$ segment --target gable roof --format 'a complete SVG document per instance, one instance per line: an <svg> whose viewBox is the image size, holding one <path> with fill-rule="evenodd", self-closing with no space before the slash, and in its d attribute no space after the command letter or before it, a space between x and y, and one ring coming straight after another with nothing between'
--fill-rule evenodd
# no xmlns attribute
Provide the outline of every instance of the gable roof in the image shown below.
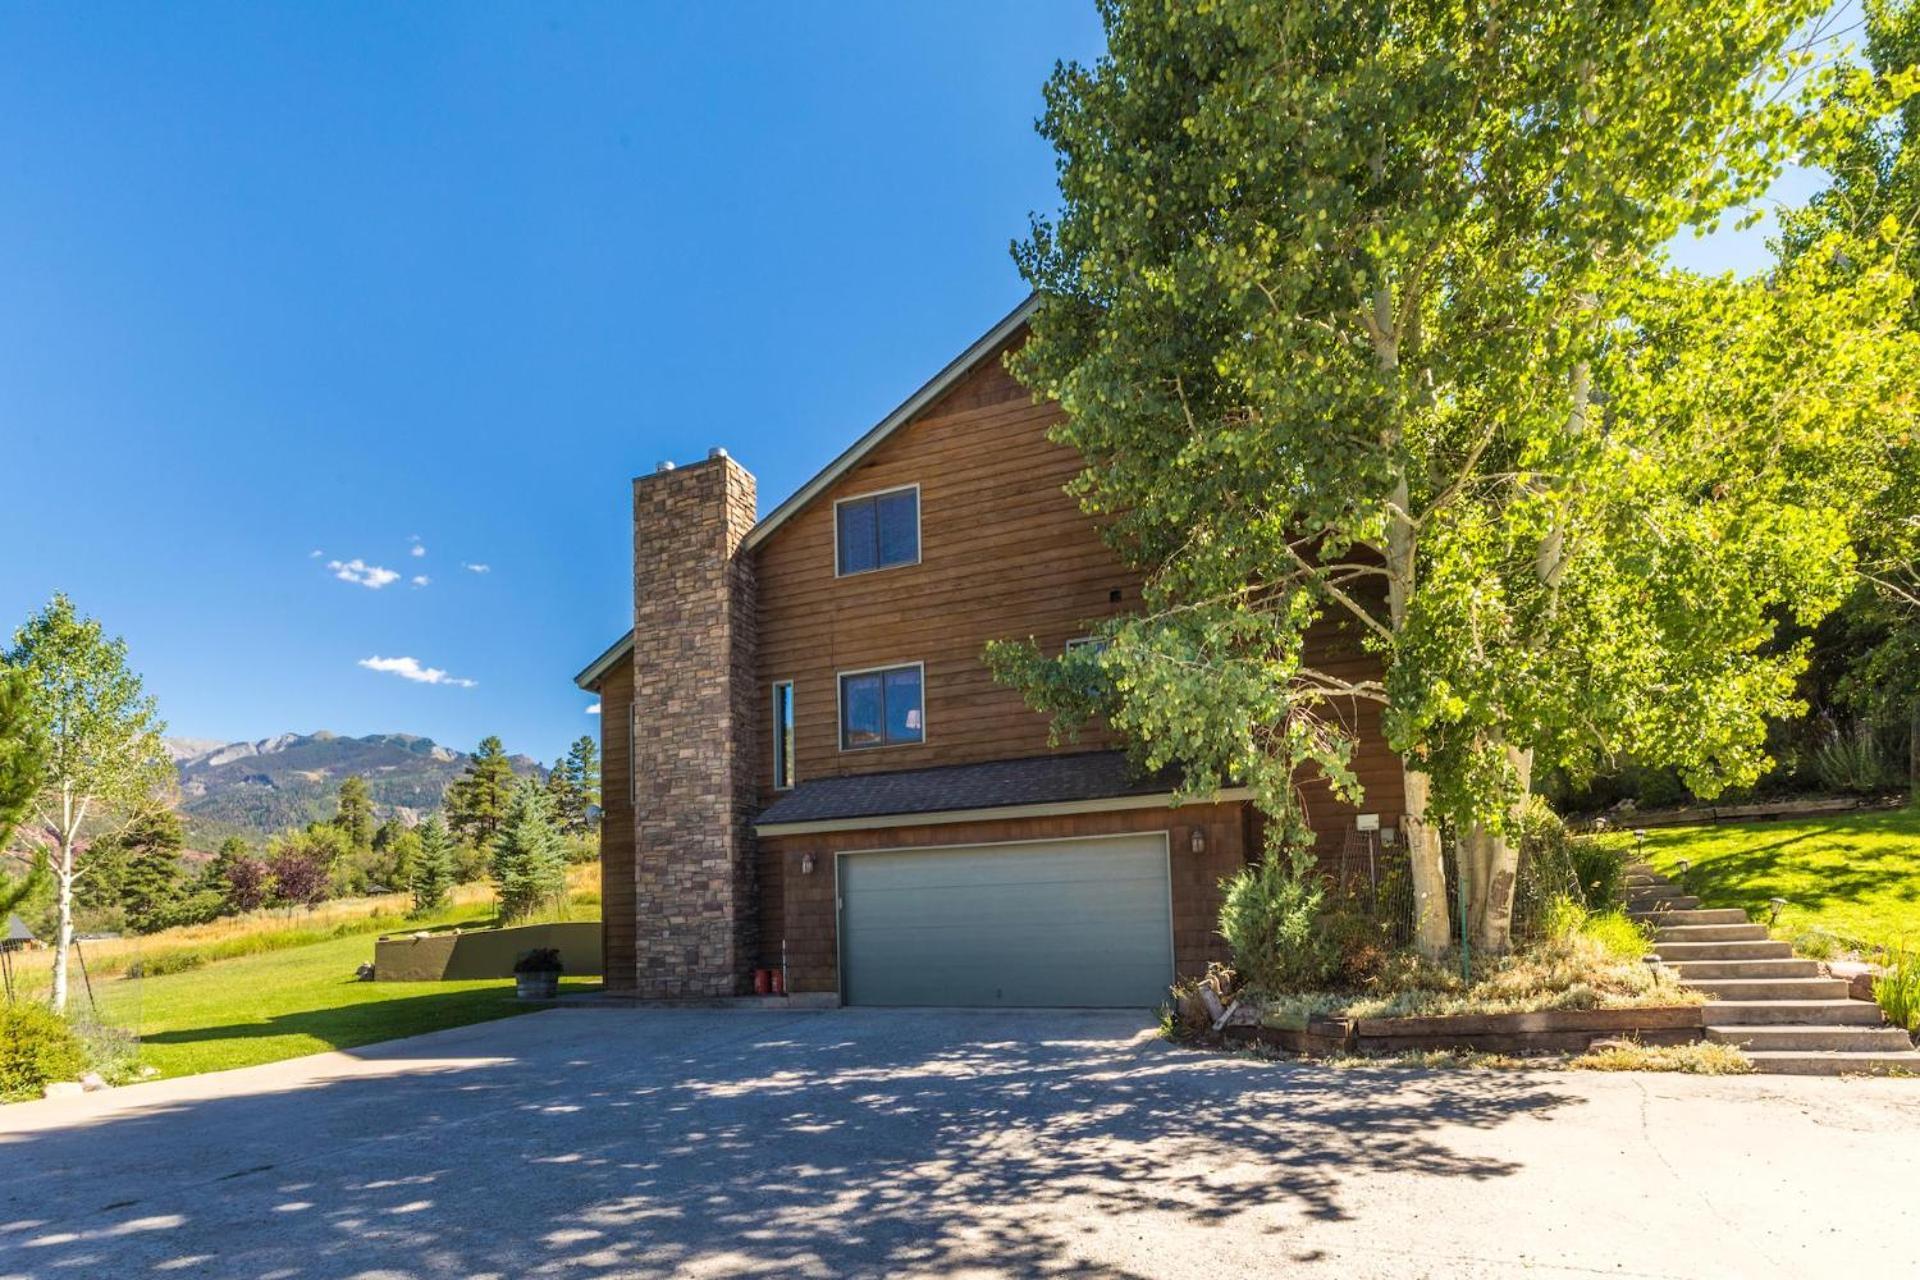
<svg viewBox="0 0 1920 1280"><path fill-rule="evenodd" d="M957 383L985 358L1005 345L1039 308L1040 294L1032 294L860 438L753 527L742 541L745 549L753 549L860 462L878 446ZM590 691L616 663L632 650L633 636L631 630L574 678L578 687Z"/></svg>

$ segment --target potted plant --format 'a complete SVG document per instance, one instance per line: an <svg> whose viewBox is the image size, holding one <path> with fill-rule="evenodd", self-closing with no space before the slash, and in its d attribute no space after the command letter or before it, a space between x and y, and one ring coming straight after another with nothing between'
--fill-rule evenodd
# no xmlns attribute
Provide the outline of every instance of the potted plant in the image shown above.
<svg viewBox="0 0 1920 1280"><path fill-rule="evenodd" d="M527 950L519 955L514 966L518 999L553 999L557 994L557 984L564 967L558 948L540 947Z"/></svg>

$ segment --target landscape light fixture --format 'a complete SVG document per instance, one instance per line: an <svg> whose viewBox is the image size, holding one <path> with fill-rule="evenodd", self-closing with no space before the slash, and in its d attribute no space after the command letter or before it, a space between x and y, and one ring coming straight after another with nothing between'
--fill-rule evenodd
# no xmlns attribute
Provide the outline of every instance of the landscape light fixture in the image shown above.
<svg viewBox="0 0 1920 1280"><path fill-rule="evenodd" d="M1773 897L1769 899L1771 910L1769 920L1769 928L1776 923L1781 912L1788 903L1787 899L1780 897Z"/></svg>

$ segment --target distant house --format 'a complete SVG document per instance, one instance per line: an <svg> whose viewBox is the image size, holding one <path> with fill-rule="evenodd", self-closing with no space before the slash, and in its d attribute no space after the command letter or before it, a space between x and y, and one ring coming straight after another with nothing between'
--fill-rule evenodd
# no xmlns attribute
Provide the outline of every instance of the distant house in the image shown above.
<svg viewBox="0 0 1920 1280"><path fill-rule="evenodd" d="M1152 1006L1171 980L1226 957L1216 930L1220 880L1259 852L1258 818L1243 791L1176 808L1169 779L1136 777L1104 728L1059 749L1017 691L994 682L981 657L990 639L1032 637L1055 654L1086 637L1090 624L1140 606L1141 578L1115 555L1063 487L1082 467L1079 455L1047 438L1061 411L1034 398L1003 370L1002 355L1025 339L1032 300L1013 312L767 516L758 517L755 478L719 448L694 466L663 465L632 483L634 628L575 678L602 700L604 969L609 990L648 997L724 996L748 991L754 969L783 971L787 989L859 1004ZM1349 717L1363 739L1355 763L1368 789L1368 829L1397 827L1400 777L1369 705ZM1307 799L1320 839L1335 848L1358 824L1354 812L1310 788ZM1369 662L1357 640L1328 627L1318 640L1355 669Z"/></svg>
<svg viewBox="0 0 1920 1280"><path fill-rule="evenodd" d="M8 919L5 935L0 938L0 949L9 952L37 948L41 943L18 914L11 914Z"/></svg>

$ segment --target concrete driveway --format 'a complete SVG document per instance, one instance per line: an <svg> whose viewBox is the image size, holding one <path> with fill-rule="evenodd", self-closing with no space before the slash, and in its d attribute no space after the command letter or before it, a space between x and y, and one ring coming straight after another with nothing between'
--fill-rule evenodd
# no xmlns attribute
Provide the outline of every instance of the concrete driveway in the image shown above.
<svg viewBox="0 0 1920 1280"><path fill-rule="evenodd" d="M1920 1082L1324 1069L1171 1049L1131 1015L896 1012L779 1013L562 1009L356 1051L52 1102L0 1107L0 1276L452 1277L1050 1275L1079 1276L1765 1276L1910 1275L1920 1269Z"/></svg>

